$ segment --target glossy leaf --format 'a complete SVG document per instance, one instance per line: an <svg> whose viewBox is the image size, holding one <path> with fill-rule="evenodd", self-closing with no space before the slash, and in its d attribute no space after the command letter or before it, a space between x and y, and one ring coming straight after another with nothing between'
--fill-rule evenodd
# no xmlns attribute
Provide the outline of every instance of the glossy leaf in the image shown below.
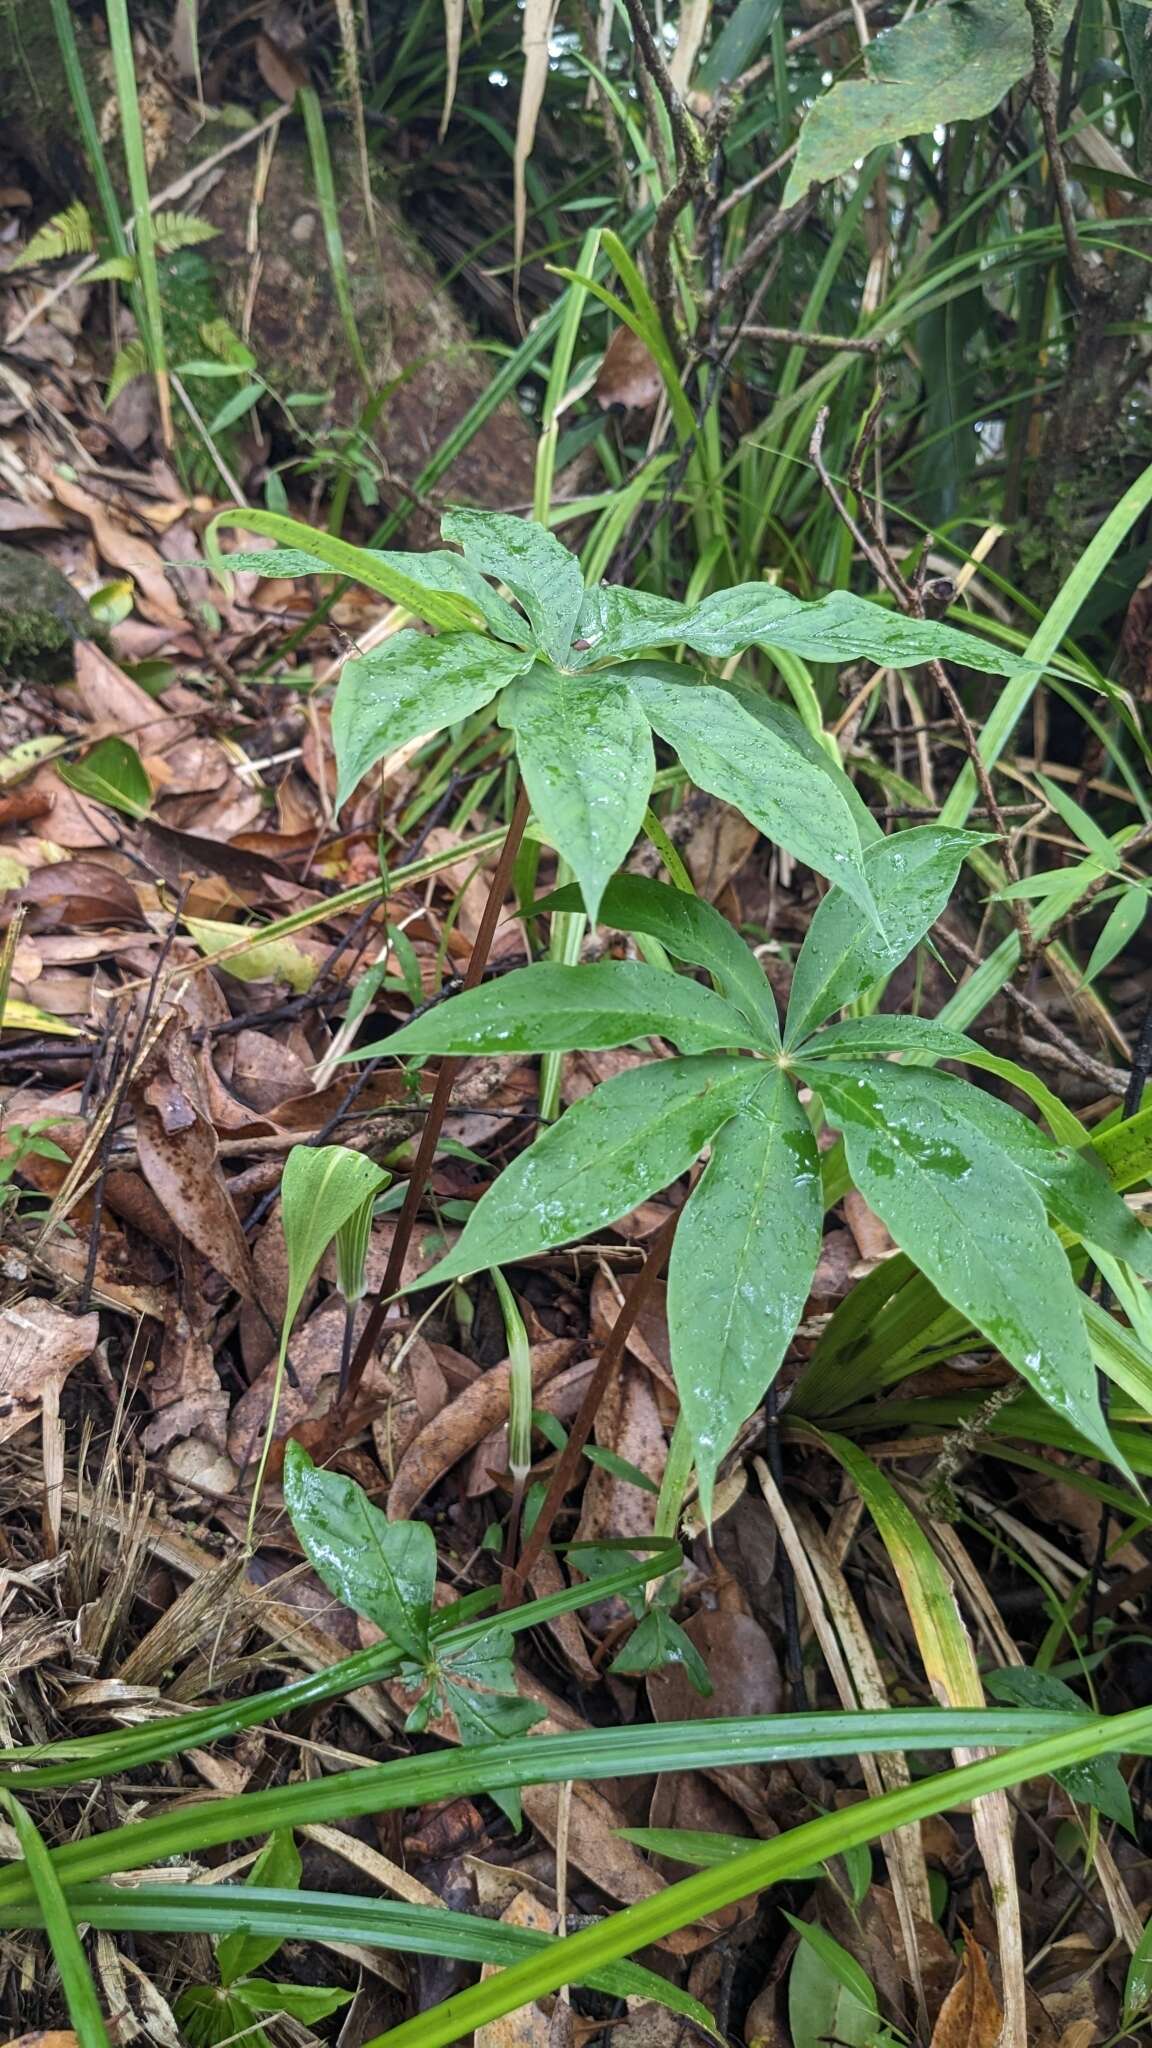
<svg viewBox="0 0 1152 2048"><path fill-rule="evenodd" d="M965 854L986 841L986 835L925 826L894 834L865 849L862 865L879 912L879 927L861 921L856 902L842 889L832 890L818 906L796 962L785 1033L785 1042L793 1047L807 1032L895 969L945 910Z"/></svg>
<svg viewBox="0 0 1152 2048"><path fill-rule="evenodd" d="M904 1068L814 1063L804 1076L823 1098L830 1121L842 1130L852 1179L895 1238L947 1302L968 1316L1044 1399L1111 1462L1121 1463L1102 1414L1080 1300L1065 1255L1050 1228L1035 1184L998 1143L957 1107L946 1077Z"/></svg>
<svg viewBox="0 0 1152 2048"><path fill-rule="evenodd" d="M1134 1827L1132 1801L1117 1758L1102 1756L1059 1773L1059 1781L1074 1800L1095 1809L1133 1834ZM1008 1704L1064 1710L1090 1715L1094 1710L1060 1679L1047 1672L1024 1666L1010 1667L985 1675L984 1685L990 1697Z"/></svg>
<svg viewBox="0 0 1152 2048"><path fill-rule="evenodd" d="M607 961L570 966L545 960L447 1000L374 1046L356 1052L355 1057L443 1053L504 1054L615 1047L649 1035L664 1036L688 1053L742 1045L751 1034L747 1020L733 1005L695 981L639 962Z"/></svg>
<svg viewBox="0 0 1152 2048"><path fill-rule="evenodd" d="M803 601L777 585L750 582L717 592L690 606L647 593L604 584L588 593L579 621L579 637L593 643L574 658L581 666L649 648L683 643L700 655L723 659L752 647L779 648L819 662L842 663L864 658L885 666L906 667L937 659L998 674L1015 674L1021 661L995 644L940 622L915 620L848 591L835 591L816 601Z"/></svg>
<svg viewBox="0 0 1152 2048"><path fill-rule="evenodd" d="M600 921L611 927L656 938L675 959L706 968L716 979L725 997L739 1009L757 1034L774 1047L779 1047L779 1026L774 993L752 952L729 922L716 908L701 898L646 877L621 874L608 884L600 908ZM533 905L536 913L568 913L582 907L578 890L566 886Z"/></svg>
<svg viewBox="0 0 1152 2048"><path fill-rule="evenodd" d="M671 684L651 673L637 674L634 684L654 729L676 750L687 772L700 787L736 806L751 822L798 859L840 885L870 921L877 914L863 871L860 836L853 813L828 776L756 719L729 692L707 685Z"/></svg>
<svg viewBox="0 0 1152 2048"><path fill-rule="evenodd" d="M340 1942L497 1965L547 1949L554 1936L446 1908L426 1907L352 1893L259 1889L241 1895L235 1885L142 1884L137 1886L80 1885L66 1894L71 1914L96 1929L134 1933L215 1934L233 1924L240 1904L254 1936L263 1928L278 1941ZM711 2031L711 2018L699 2002L656 1973L629 1962L611 1964L584 1980L613 1996L653 1999ZM38 1926L43 1920L35 1906L12 1908L11 1926ZM747 1841L737 1840L737 1851L747 1850Z"/></svg>
<svg viewBox="0 0 1152 2048"><path fill-rule="evenodd" d="M911 1051L934 1060L957 1059L999 1077L1026 1095L1040 1110L1057 1140L1077 1148L1087 1143L1087 1133L1074 1116L1039 1078L1015 1061L990 1052L965 1035L934 1019L878 1012L866 1017L844 1019L825 1027L794 1049L805 1060L821 1057L856 1058L862 1055Z"/></svg>
<svg viewBox="0 0 1152 2048"><path fill-rule="evenodd" d="M709 1163L686 1204L678 1226L669 1267L668 1312L673 1367L683 1413L693 1444L703 1512L709 1517L715 1475L740 1426L762 1400L782 1362L804 1308L821 1246L823 1211L819 1158L814 1135L786 1074L770 1069L753 1096L715 1136Z"/></svg>
<svg viewBox="0 0 1152 2048"><path fill-rule="evenodd" d="M441 519L441 536L460 545L467 560L486 575L506 585L520 603L532 627L539 647L559 665L567 665L584 594L583 578L577 559L539 523L498 512L454 508Z"/></svg>
<svg viewBox="0 0 1152 2048"><path fill-rule="evenodd" d="M345 662L333 701L332 732L339 773L337 807L346 802L360 780L381 758L413 739L439 731L485 705L531 662L530 655L469 631L435 638L406 629L389 637L378 649Z"/></svg>
<svg viewBox="0 0 1152 2048"><path fill-rule="evenodd" d="M260 1967L278 1952L284 1937L273 1932L254 1932L243 1924L244 1899L242 1890L235 1900L233 1931L224 1936L217 1945L216 1961L221 1983L226 1987ZM298 1890L302 1869L301 1859L290 1830L276 1830L270 1837L246 1876L243 1891L251 1887L272 1888L287 1894Z"/></svg>
<svg viewBox="0 0 1152 2048"><path fill-rule="evenodd" d="M75 790L134 819L146 817L152 802L152 789L138 752L121 738L113 736L100 741L76 761L58 763L57 771L63 781Z"/></svg>
<svg viewBox="0 0 1152 2048"><path fill-rule="evenodd" d="M500 723L514 730L520 770L536 817L547 838L573 870L580 885L589 919L596 920L605 884L623 862L640 830L655 774L655 759L649 724L631 689L614 680L565 678L542 663L506 689L500 707Z"/></svg>
<svg viewBox="0 0 1152 2048"><path fill-rule="evenodd" d="M756 1085L760 1070L750 1061L708 1055L654 1063L612 1078L576 1104L527 1151L514 1160L476 1206L455 1249L420 1279L422 1289L497 1264L504 1265L585 1236L611 1223L682 1174Z"/></svg>
<svg viewBox="0 0 1152 2048"><path fill-rule="evenodd" d="M284 1500L295 1531L313 1567L330 1591L346 1605L375 1623L401 1649L421 1663L428 1656L429 1628L436 1583L436 1546L432 1529L422 1522L390 1522L351 1478L315 1466L300 1444L290 1440L284 1464Z"/></svg>

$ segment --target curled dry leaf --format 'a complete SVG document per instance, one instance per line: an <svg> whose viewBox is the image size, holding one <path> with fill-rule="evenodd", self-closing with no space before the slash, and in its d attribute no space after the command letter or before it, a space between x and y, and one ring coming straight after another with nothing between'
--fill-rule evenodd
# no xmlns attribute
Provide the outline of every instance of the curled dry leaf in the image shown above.
<svg viewBox="0 0 1152 2048"><path fill-rule="evenodd" d="M213 1364L212 1348L204 1332L193 1328L182 1308L176 1310L164 1334L159 1365L148 1386L153 1418L144 1431L144 1448L155 1451L176 1440L199 1436L218 1451L225 1449L229 1399Z"/></svg>
<svg viewBox="0 0 1152 2048"><path fill-rule="evenodd" d="M204 1104L200 1072L186 1033L171 1025L144 1063L131 1091L136 1112L138 1157L145 1178L182 1235L245 1298L254 1293L254 1274L247 1241L225 1186L217 1154L217 1139Z"/></svg>
<svg viewBox="0 0 1152 2048"><path fill-rule="evenodd" d="M421 1431L402 1457L389 1495L388 1514L394 1520L407 1519L428 1493L468 1452L507 1417L510 1363L506 1360L490 1369L463 1391L431 1424ZM579 1346L569 1339L551 1339L532 1347L533 1387L541 1386L578 1358Z"/></svg>
<svg viewBox="0 0 1152 2048"><path fill-rule="evenodd" d="M983 1952L968 1930L963 1928L965 1947L960 1977L944 2001L931 2038L931 2048L996 2048L1000 2038L1003 2015L991 1982Z"/></svg>
<svg viewBox="0 0 1152 2048"><path fill-rule="evenodd" d="M26 1299L0 1308L0 1442L6 1441L37 1416L45 1392L55 1396L72 1369L90 1355L99 1337L99 1318L95 1313L73 1316L44 1300Z"/></svg>
<svg viewBox="0 0 1152 2048"><path fill-rule="evenodd" d="M605 412L615 407L638 412L650 411L657 403L663 387L659 369L646 344L626 326L619 326L611 337L596 377L594 388L597 401Z"/></svg>
<svg viewBox="0 0 1152 2048"><path fill-rule="evenodd" d="M143 917L137 895L125 877L112 866L93 860L62 861L35 870L20 891L19 900L31 907L28 931L37 933L63 925L143 923Z"/></svg>

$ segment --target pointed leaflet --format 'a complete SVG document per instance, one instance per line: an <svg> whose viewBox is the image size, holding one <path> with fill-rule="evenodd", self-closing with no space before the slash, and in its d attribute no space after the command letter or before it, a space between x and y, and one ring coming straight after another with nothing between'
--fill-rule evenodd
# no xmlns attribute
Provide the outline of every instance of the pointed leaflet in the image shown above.
<svg viewBox="0 0 1152 2048"><path fill-rule="evenodd" d="M986 841L987 835L927 826L914 828L877 841L863 852L864 872L878 908L881 929L862 923L855 902L841 889L833 890L818 906L801 949L794 974L784 1042L792 1047L805 1033L895 969L945 909L965 854Z"/></svg>
<svg viewBox="0 0 1152 2048"><path fill-rule="evenodd" d="M688 1053L745 1045L750 1029L744 1016L717 994L689 979L639 962L606 962L570 966L544 961L513 972L439 1005L375 1046L363 1048L348 1057L444 1053L504 1054L596 1049L623 1045L638 1037L660 1034Z"/></svg>
<svg viewBox="0 0 1152 2048"><path fill-rule="evenodd" d="M455 507L441 521L442 538L459 543L467 560L483 573L505 584L519 601L533 629L539 647L556 662L566 666L585 591L579 563L541 524L506 514Z"/></svg>
<svg viewBox="0 0 1152 2048"><path fill-rule="evenodd" d="M676 1234L669 1268L668 1313L673 1367L683 1414L693 1442L703 1510L708 1517L715 1474L741 1423L751 1414L771 1384L802 1315L820 1250L823 1213L819 1158L814 1135L787 1076L778 1069L770 1072L744 1106L715 1136L709 1164L685 1206Z"/></svg>
<svg viewBox="0 0 1152 2048"><path fill-rule="evenodd" d="M753 716L730 693L719 688L670 683L648 672L635 676L635 689L656 732L675 748L686 771L699 786L735 806L771 839L821 874L840 884L869 919L876 915L863 870L860 837L853 813L830 777Z"/></svg>
<svg viewBox="0 0 1152 2048"><path fill-rule="evenodd" d="M723 659L757 645L793 652L811 660L837 664L865 657L885 666L908 667L936 658L998 674L1016 674L1022 663L996 645L939 622L914 620L847 591L835 591L816 601L805 601L770 583L751 583L716 592L693 606L612 585L600 585L588 592L579 619L578 637L592 644L574 655L572 665L583 666L646 648L683 643L701 655Z"/></svg>
<svg viewBox="0 0 1152 2048"><path fill-rule="evenodd" d="M474 633L455 633L435 638L407 629L392 636L375 651L345 662L333 702L332 730L339 771L338 807L348 799L359 781L381 758L413 739L431 734L479 709L528 666L532 656Z"/></svg>
<svg viewBox="0 0 1152 2048"><path fill-rule="evenodd" d="M933 1060L958 1059L998 1077L1024 1093L1039 1109L1057 1143L1078 1152L1088 1141L1084 1128L1042 1081L1016 1062L985 1050L975 1041L933 1019L877 1012L870 1016L831 1023L793 1049L798 1057L808 1060L825 1057L854 1059L865 1055L909 1051L923 1054Z"/></svg>
<svg viewBox="0 0 1152 2048"><path fill-rule="evenodd" d="M480 1199L453 1251L418 1282L422 1289L494 1265L511 1263L606 1227L686 1171L714 1134L741 1105L761 1077L761 1069L752 1061L709 1055L655 1063L614 1077L575 1105L526 1152L520 1155Z"/></svg>
<svg viewBox="0 0 1152 2048"><path fill-rule="evenodd" d="M721 913L701 898L646 877L621 875L609 882L601 904L600 921L616 929L655 937L675 958L708 969L720 983L722 992L742 1013L757 1034L775 1048L780 1045L775 996L752 951ZM582 908L578 890L567 886L534 903L534 913L570 912Z"/></svg>
<svg viewBox="0 0 1152 2048"><path fill-rule="evenodd" d="M272 1832L244 1880L245 1887L265 1887L283 1892L299 1890L303 1865L290 1828ZM217 1945L216 1962L221 1982L226 1987L269 1961L283 1944L283 1934L252 1934L240 1923L236 1931L222 1938ZM243 1915L238 1911L235 1919L242 1924Z"/></svg>
<svg viewBox="0 0 1152 2048"><path fill-rule="evenodd" d="M508 687L500 707L500 723L514 730L521 773L537 820L550 841L576 874L589 918L595 922L604 886L629 851L641 827L655 775L655 760L648 720L630 689L616 680L566 678L541 664Z"/></svg>
<svg viewBox="0 0 1152 2048"><path fill-rule="evenodd" d="M368 562L380 564L387 571L403 575L427 589L457 594L472 603L498 637L520 647L531 644L531 634L524 619L491 587L471 564L449 549L420 553L366 549L358 551ZM233 553L224 558L229 569L255 570L265 578L290 578L332 573L327 562L298 548ZM458 627L477 622L460 618Z"/></svg>
<svg viewBox="0 0 1152 2048"><path fill-rule="evenodd" d="M290 550L300 550L332 572L344 575L380 593L433 626L453 631L473 627L477 622L477 607L469 597L422 583L419 578L419 556L389 556L363 549L281 514L257 508L225 509L211 521L203 539L206 557L217 574L240 562L222 553L215 536L221 526L242 526L245 530L284 542ZM250 555L245 557L244 566L252 566ZM391 566L399 560L403 567Z"/></svg>
<svg viewBox="0 0 1152 2048"><path fill-rule="evenodd" d="M284 1500L294 1528L309 1560L326 1586L347 1606L377 1624L398 1648L423 1664L428 1654L428 1627L435 1593L436 1549L433 1533L425 1523L391 1522L369 1502L362 1489L350 1478L315 1467L301 1445L290 1439L284 1465Z"/></svg>
<svg viewBox="0 0 1152 2048"><path fill-rule="evenodd" d="M842 1131L854 1184L944 1299L967 1316L1050 1405L1111 1462L1124 1469L1102 1414L1080 1301L1065 1254L1049 1228L1036 1185L995 1140L958 1112L943 1077L903 1068L815 1063L799 1070L824 1101L829 1120Z"/></svg>

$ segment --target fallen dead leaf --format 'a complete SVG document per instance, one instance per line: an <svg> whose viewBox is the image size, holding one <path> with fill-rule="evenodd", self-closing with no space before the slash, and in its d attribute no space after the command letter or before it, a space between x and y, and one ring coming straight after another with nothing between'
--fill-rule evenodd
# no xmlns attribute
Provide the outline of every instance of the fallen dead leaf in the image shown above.
<svg viewBox="0 0 1152 2048"><path fill-rule="evenodd" d="M171 1026L146 1060L132 1087L137 1123L137 1148L142 1173L179 1231L244 1298L254 1294L255 1278L247 1241L225 1186L217 1154L217 1138L205 1109L198 1065L185 1033Z"/></svg>
<svg viewBox="0 0 1152 2048"><path fill-rule="evenodd" d="M611 337L598 370L594 387L597 402L604 411L617 407L632 411L648 411L657 403L663 388L660 370L645 343L626 326L619 326Z"/></svg>
<svg viewBox="0 0 1152 2048"><path fill-rule="evenodd" d="M70 1372L91 1353L99 1338L99 1317L94 1313L78 1316L69 1314L45 1300L28 1298L0 1309L0 1442L6 1441L37 1416L46 1390L55 1396Z"/></svg>
<svg viewBox="0 0 1152 2048"><path fill-rule="evenodd" d="M983 1952L968 1930L963 1928L965 1948L960 1977L944 2001L931 2038L931 2048L997 2048L1002 2026L1002 2012L990 1979Z"/></svg>
<svg viewBox="0 0 1152 2048"><path fill-rule="evenodd" d="M410 1444L400 1463L387 1501L390 1519L406 1519L445 1474L507 1416L510 1364L507 1360L493 1367L468 1387ZM579 1346L570 1339L551 1339L532 1347L533 1387L542 1386L578 1357Z"/></svg>
<svg viewBox="0 0 1152 2048"><path fill-rule="evenodd" d="M539 2003L531 2003L476 2029L475 2048L550 2048L550 2020ZM555 1932L557 1916L528 1891L518 1890L499 1918L503 1924L551 1935ZM481 1970L481 1979L497 1974L498 1966L487 1964Z"/></svg>
<svg viewBox="0 0 1152 2048"><path fill-rule="evenodd" d="M205 1333L194 1329L183 1309L177 1309L164 1334L159 1365L148 1386L153 1418L145 1430L143 1440L146 1450L157 1451L177 1439L199 1436L218 1451L225 1450L229 1397L213 1365L212 1348Z"/></svg>

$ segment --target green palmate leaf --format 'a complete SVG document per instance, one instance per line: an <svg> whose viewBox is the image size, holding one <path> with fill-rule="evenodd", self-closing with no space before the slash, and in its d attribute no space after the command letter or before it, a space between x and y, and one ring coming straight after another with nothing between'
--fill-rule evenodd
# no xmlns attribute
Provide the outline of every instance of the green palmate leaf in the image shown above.
<svg viewBox="0 0 1152 2048"><path fill-rule="evenodd" d="M657 939L675 958L707 969L715 978L723 994L740 1011L756 1034L774 1048L779 1046L779 1026L774 993L753 954L726 919L715 907L698 897L646 877L622 875L609 882L600 907L602 923L629 932L640 932ZM534 905L536 912L567 913L581 908L579 891L566 886Z"/></svg>
<svg viewBox="0 0 1152 2048"><path fill-rule="evenodd" d="M98 742L78 761L58 764L58 772L63 780L80 793L136 819L145 817L153 803L151 785L139 755L133 747L119 737L110 737Z"/></svg>
<svg viewBox="0 0 1152 2048"><path fill-rule="evenodd" d="M715 1135L711 1158L680 1219L669 1268L668 1315L674 1369L682 1412L692 1440L704 1514L709 1517L715 1474L741 1423L752 1413L773 1380L802 1315L820 1250L823 1212L819 1158L814 1135L786 1074L770 1071L738 1113Z"/></svg>
<svg viewBox="0 0 1152 2048"><path fill-rule="evenodd" d="M57 1874L48 1851L28 1813L11 1793L0 1794L22 1851L24 1868L48 1937L78 2048L111 2048L92 1975Z"/></svg>
<svg viewBox="0 0 1152 2048"><path fill-rule="evenodd" d="M591 643L573 658L580 667L643 649L681 642L705 657L726 658L755 646L792 652L812 660L834 663L866 658L885 666L906 667L937 659L1000 674L1016 674L1020 660L993 643L966 634L946 624L911 619L848 591L836 591L814 602L802 600L776 585L750 582L714 593L697 604L682 604L644 592L604 584L588 592L578 625L578 637Z"/></svg>
<svg viewBox="0 0 1152 2048"><path fill-rule="evenodd" d="M513 972L439 1005L375 1046L358 1051L354 1057L443 1053L508 1054L613 1047L647 1035L662 1035L688 1053L743 1045L751 1029L743 1015L719 995L689 979L639 962L602 962L571 966L545 961Z"/></svg>
<svg viewBox="0 0 1152 2048"><path fill-rule="evenodd" d="M1073 1799L1096 1809L1132 1833L1134 1825L1131 1797L1116 1757L1101 1756L1058 1773L1059 1781ZM1065 1683L1049 1673L1027 1667L1011 1667L985 1675L984 1684L989 1696L1009 1704L1076 1711L1090 1716L1094 1710Z"/></svg>
<svg viewBox="0 0 1152 2048"><path fill-rule="evenodd" d="M807 1061L816 1057L855 1058L868 1054L909 1051L939 1059L961 1060L990 1073L1018 1088L1035 1103L1050 1124L1054 1137L1075 1149L1087 1144L1087 1132L1045 1084L1018 1063L987 1051L973 1040L933 1019L877 1012L869 1017L848 1019L826 1026L794 1049Z"/></svg>
<svg viewBox="0 0 1152 2048"><path fill-rule="evenodd" d="M217 1945L216 1960L221 1983L226 1987L260 1967L272 1957L282 1945L283 1937L274 1933L249 1931L243 1924L244 1901L242 1892L237 1895L234 1911L237 1929L223 1937ZM284 1892L298 1890L302 1869L301 1860L290 1830L278 1830L272 1834L245 1879L245 1887L271 1888Z"/></svg>
<svg viewBox="0 0 1152 2048"><path fill-rule="evenodd" d="M429 1628L436 1582L436 1546L432 1530L424 1523L391 1521L370 1503L353 1479L315 1467L302 1447L293 1440L287 1447L284 1469L284 1500L294 1528L313 1567L328 1588L349 1607L373 1622L401 1649L421 1663L429 1656Z"/></svg>
<svg viewBox="0 0 1152 2048"><path fill-rule="evenodd" d="M437 732L483 706L527 666L532 656L467 631L434 638L408 629L392 636L375 651L345 662L333 702L332 729L339 771L338 806L344 804L360 780L381 758L410 740Z"/></svg>
<svg viewBox="0 0 1152 2048"><path fill-rule="evenodd" d="M579 1102L510 1165L477 1204L455 1249L419 1282L424 1288L498 1264L504 1265L602 1229L686 1171L701 1149L754 1089L761 1071L748 1060L709 1055L659 1062L612 1078Z"/></svg>
<svg viewBox="0 0 1152 2048"><path fill-rule="evenodd" d="M614 680L563 678L542 663L510 685L500 702L500 723L514 731L520 768L534 813L544 833L578 877L589 919L596 920L604 886L627 854L640 830L656 770L649 723L631 690Z"/></svg>
<svg viewBox="0 0 1152 2048"><path fill-rule="evenodd" d="M447 512L441 523L442 538L459 543L467 560L483 573L503 583L519 601L533 629L539 647L561 666L569 663L571 645L583 600L583 579L578 561L541 524L507 514L459 508Z"/></svg>
<svg viewBox="0 0 1152 2048"><path fill-rule="evenodd" d="M838 883L871 921L876 909L863 871L861 841L854 813L829 776L749 712L730 692L714 687L671 683L653 673L636 671L633 683L654 729L678 754L687 772L699 786L735 806L770 838L821 874Z"/></svg>
<svg viewBox="0 0 1152 2048"><path fill-rule="evenodd" d="M975 119L989 112L1033 65L1031 22L1022 0L950 0L878 36L866 51L867 79L842 82L815 102L801 128L799 152L783 197L787 206L813 184L839 177L875 148L929 132L934 126Z"/></svg>
<svg viewBox="0 0 1152 2048"><path fill-rule="evenodd" d="M535 1701L517 1696L512 1636L506 1629L493 1629L462 1653L439 1666L437 1682L445 1704L453 1713L462 1744L469 1748L522 1737L545 1716L545 1709ZM519 1788L495 1788L492 1796L517 1830L524 1824Z"/></svg>
<svg viewBox="0 0 1152 2048"><path fill-rule="evenodd" d="M531 635L523 618L485 581L484 577L458 554L444 549L420 553L367 549L362 552L388 572L404 576L428 589L453 593L473 604L497 637L518 646L531 645ZM230 553L225 559L230 569L255 571L265 578L292 578L333 573L328 563L302 549L268 549Z"/></svg>
<svg viewBox="0 0 1152 2048"><path fill-rule="evenodd" d="M784 1039L792 1047L809 1031L895 969L945 909L966 853L985 842L987 835L924 826L895 834L864 849L863 868L879 911L879 927L862 923L854 900L842 888L830 892L818 906L797 960Z"/></svg>
<svg viewBox="0 0 1152 2048"><path fill-rule="evenodd" d="M997 1141L959 1109L946 1077L911 1069L814 1063L804 1076L823 1098L830 1121L842 1130L853 1181L896 1239L947 1302L964 1313L1051 1406L1111 1461L1122 1465L1102 1414L1080 1300L1064 1253L1050 1229L1036 1184Z"/></svg>
<svg viewBox="0 0 1152 2048"><path fill-rule="evenodd" d="M411 566L399 569L391 565L398 559L363 549L279 513L251 507L225 509L214 517L204 534L205 557L218 574L228 569L233 558L222 554L217 537L221 527L242 527L249 532L265 535L323 564L327 570L346 576L379 593L431 625L449 632L473 628L481 621L475 601L449 590L439 589L419 581L419 557L400 557Z"/></svg>
<svg viewBox="0 0 1152 2048"><path fill-rule="evenodd" d="M275 1940L343 1942L487 1964L503 1964L545 1950L555 1938L534 1929L524 1929L445 1908L424 1907L354 1894L263 1889L241 1895L236 1886L143 1884L138 1886L84 1885L71 1888L67 1896L70 1913L90 1927L117 1932L172 1932L186 1938L196 1933L215 1934L232 1925L240 1906L254 1934L262 1927ZM623 1961L593 1972L585 1981L613 1996L651 1999L711 2030L710 2016L700 2003L653 1971ZM11 1926L38 1926L44 1920L35 1906L12 1908ZM736 1850L747 1851L747 1841L736 1839Z"/></svg>

